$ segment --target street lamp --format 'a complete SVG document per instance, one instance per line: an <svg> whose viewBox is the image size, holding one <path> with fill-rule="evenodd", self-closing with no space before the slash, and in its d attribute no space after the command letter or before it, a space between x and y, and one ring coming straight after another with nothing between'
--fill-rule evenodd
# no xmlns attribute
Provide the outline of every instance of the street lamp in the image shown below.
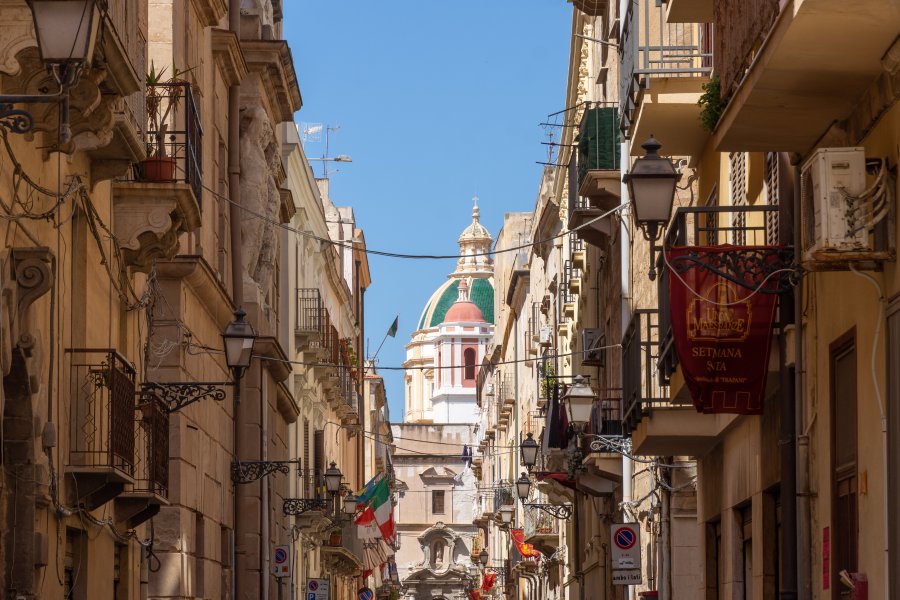
<svg viewBox="0 0 900 600"><path fill-rule="evenodd" d="M30 0L36 35L42 60L49 65L65 67L90 64L97 35L100 13L96 8L94 0Z"/></svg>
<svg viewBox="0 0 900 600"><path fill-rule="evenodd" d="M679 175L670 159L657 155L661 145L653 136L641 145L647 154L634 162L630 171L622 178L627 185L636 220L642 231L645 239L650 242L650 263L649 279L654 280L656 276L655 253L657 249L656 242L664 231L671 215Z"/></svg>
<svg viewBox="0 0 900 600"><path fill-rule="evenodd" d="M531 482L527 475L523 472L518 479L516 483L517 494L520 500L524 503L528 497L530 493L531 486Z"/></svg>
<svg viewBox="0 0 900 600"><path fill-rule="evenodd" d="M229 323L222 334L225 350L226 363L232 373L235 384L240 380L249 366L252 358L252 353L257 334L252 327L245 319L246 314L243 309L239 308L234 312L235 319Z"/></svg>
<svg viewBox="0 0 900 600"><path fill-rule="evenodd" d="M340 492L343 475L341 471L337 468L336 463L332 461L329 468L325 471L324 476L326 489L329 494L336 495Z"/></svg>
<svg viewBox="0 0 900 600"><path fill-rule="evenodd" d="M579 375L574 378L574 383L568 389L561 400L567 404L569 413L569 421L578 429L583 429L590 422L593 405L596 396L588 383L589 379Z"/></svg>
<svg viewBox="0 0 900 600"><path fill-rule="evenodd" d="M501 521L503 524L507 525L511 523L513 519L515 512L515 505L503 505L499 510Z"/></svg>
<svg viewBox="0 0 900 600"><path fill-rule="evenodd" d="M344 154L342 154L334 157L311 157L307 159L310 161L339 162L346 162L348 163L353 162L351 156Z"/></svg>
<svg viewBox="0 0 900 600"><path fill-rule="evenodd" d="M93 0L29 0L40 54L43 61L53 75L60 89L53 94L0 95L0 125L14 133L23 134L31 132L34 127L34 118L27 110L13 108L14 104L60 104L60 141L66 143L70 140L71 134L68 122L68 101L67 90L76 84L84 66L90 64L99 27L100 15Z"/></svg>
<svg viewBox="0 0 900 600"><path fill-rule="evenodd" d="M478 555L478 559L482 567L486 567L488 563L489 559L489 555L486 549L482 549Z"/></svg>
<svg viewBox="0 0 900 600"><path fill-rule="evenodd" d="M533 435L530 431L520 446L522 458L522 463L530 470L536 465L539 448L538 443L533 439Z"/></svg>
<svg viewBox="0 0 900 600"><path fill-rule="evenodd" d="M352 516L356 513L358 505L358 497L351 493L345 496L344 499L343 509L345 514Z"/></svg>

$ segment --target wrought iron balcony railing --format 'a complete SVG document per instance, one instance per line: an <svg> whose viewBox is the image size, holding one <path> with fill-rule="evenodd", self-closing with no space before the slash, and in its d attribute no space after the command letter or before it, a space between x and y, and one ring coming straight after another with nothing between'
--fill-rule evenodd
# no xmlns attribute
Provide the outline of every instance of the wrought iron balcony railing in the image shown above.
<svg viewBox="0 0 900 600"><path fill-rule="evenodd" d="M295 328L297 334L310 335L310 336L321 335L324 328L324 309L321 298L321 294L319 290L315 288L298 288L296 310L297 320Z"/></svg>
<svg viewBox="0 0 900 600"><path fill-rule="evenodd" d="M134 477L135 482L132 487L133 492L153 494L167 499L168 494L169 436L169 412L167 406L161 399L152 396L143 399L138 408L135 423L137 446Z"/></svg>
<svg viewBox="0 0 900 600"><path fill-rule="evenodd" d="M494 513L498 513L501 507L510 505L514 507L515 503L514 493L512 484L500 482L502 483L494 489L494 494L493 509Z"/></svg>
<svg viewBox="0 0 900 600"><path fill-rule="evenodd" d="M191 84L187 82L168 82L146 87L145 106L148 114L155 115L164 122L149 125L146 132L147 160L134 165L133 178L138 181L165 181L190 184L198 203L201 199L202 183L202 139L203 133L197 104L194 97Z"/></svg>
<svg viewBox="0 0 900 600"><path fill-rule="evenodd" d="M779 221L779 207L774 205L683 207L678 208L665 236L665 246L712 246L726 244L737 246L773 246L778 244ZM667 383L678 363L672 335L669 299L669 269L661 254L657 259L659 310L659 374L661 383Z"/></svg>
<svg viewBox="0 0 900 600"><path fill-rule="evenodd" d="M78 471L87 469L102 470L115 470L131 478L135 472L135 369L129 361L113 349L69 349L69 390L70 396L68 469Z"/></svg>
<svg viewBox="0 0 900 600"><path fill-rule="evenodd" d="M538 508L534 507L524 506L524 536L526 541L536 536L549 536L558 535L561 521L550 514ZM546 502L546 499L537 498L535 502Z"/></svg>
<svg viewBox="0 0 900 600"><path fill-rule="evenodd" d="M713 53L712 27L706 24L686 23L666 23L665 10L658 0L636 0L627 4L619 47L620 55L620 82L619 93L621 129L626 138L630 138L631 127L641 90L650 87L652 78L673 77L703 77L711 74Z"/></svg>
<svg viewBox="0 0 900 600"><path fill-rule="evenodd" d="M658 369L659 338L658 311L654 309L640 309L635 311L623 337L622 346L622 380L623 390L622 407L623 417L622 421L623 433L629 434L643 417L648 414L654 405L661 405L669 403L668 386L661 384L661 379Z"/></svg>

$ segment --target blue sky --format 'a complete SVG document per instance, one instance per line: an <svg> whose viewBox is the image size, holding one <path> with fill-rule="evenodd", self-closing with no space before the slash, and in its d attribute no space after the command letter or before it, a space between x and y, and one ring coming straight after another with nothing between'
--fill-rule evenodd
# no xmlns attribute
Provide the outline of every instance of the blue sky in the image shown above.
<svg viewBox="0 0 900 600"><path fill-rule="evenodd" d="M482 223L496 236L505 212L532 210L537 193L541 168L535 161L546 160L544 131L539 125L548 114L563 109L572 8L565 0L461 0L454 2L391 0L376 2L357 0L291 0L285 3L285 36L292 50L304 102L298 121L341 126L330 138L330 155L352 155L353 164L331 163L340 170L331 174L331 196L338 205L352 205L370 248L408 253L451 254L457 250L456 238L471 220L471 197L478 194ZM383 366L399 366L405 358L405 346L429 296L455 267L455 261L409 261L371 256L372 287L366 293L366 333L373 353L396 315L400 314L398 337L386 341L377 361ZM383 370L393 421L403 416L403 372ZM322 156L324 143L306 143L308 156ZM318 175L322 163L314 163Z"/></svg>

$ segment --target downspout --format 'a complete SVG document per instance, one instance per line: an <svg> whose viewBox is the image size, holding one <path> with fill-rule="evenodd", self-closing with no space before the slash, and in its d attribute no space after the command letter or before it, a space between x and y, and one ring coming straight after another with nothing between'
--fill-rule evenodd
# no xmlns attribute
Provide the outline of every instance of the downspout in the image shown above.
<svg viewBox="0 0 900 600"><path fill-rule="evenodd" d="M232 84L228 91L228 183L230 200L229 215L231 254L232 303L239 308L243 303L242 250L240 200L240 145L239 84ZM237 566L236 559L238 503L237 484L232 484L232 537L230 545L231 585L231 596L233 600L237 598ZM237 380L235 385L232 418L233 454L235 460L239 457L238 414L241 380ZM229 0L229 30L239 37L240 27L240 0Z"/></svg>
<svg viewBox="0 0 900 600"><path fill-rule="evenodd" d="M358 397L357 402L358 417L360 432L357 437L357 489L362 488L366 476L365 469L365 445L368 439L365 435L366 430L364 392L363 384L365 376L365 368L362 363L363 317L362 310L364 289L360 284L360 262L357 258L354 263L355 272L354 277L355 281L356 303L355 311L360 330L356 343L357 368L358 380L356 384Z"/></svg>
<svg viewBox="0 0 900 600"><path fill-rule="evenodd" d="M261 507L260 524L261 528L260 545L260 555L261 559L260 572L260 580L261 598L269 599L270 569L270 538L269 515L269 491L268 478L264 478L260 480L261 490ZM262 366L262 361L258 361L260 374L260 397L261 443L260 453L262 461L268 461L268 420L267 416L268 398L267 394L268 390L267 381Z"/></svg>
<svg viewBox="0 0 900 600"><path fill-rule="evenodd" d="M631 267L630 218L628 211L624 210L619 212L620 220L620 264L621 322L620 333L624 331L632 316L630 280ZM622 506L628 506L633 500L633 490L632 481L634 469L634 463L630 457L623 456L622 495ZM628 171L630 167L630 144L626 139L622 144L620 155L621 164L620 168L623 173ZM628 203L629 199L627 186L621 185L621 203ZM629 585L625 587L625 599L633 598L634 587ZM626 0L620 2L623 16L627 5ZM630 520L630 515L623 510L623 520ZM624 405L620 412L624 416Z"/></svg>
<svg viewBox="0 0 900 600"><path fill-rule="evenodd" d="M801 551L798 546L799 534L798 512L797 425L798 406L802 403L795 389L796 382L786 364L787 339L785 330L789 321L786 310L779 311L779 362L781 410L780 436L781 472L780 494L782 510L782 525L781 564L779 570L782 580L781 600L796 600L798 596L798 557ZM799 166L794 164L794 173L792 207L793 245L795 250L800 248L800 175ZM781 295L779 305L786 308L789 302L793 301L796 320L797 310L801 305L797 286L792 299L787 293ZM796 322L798 339L802 334L802 320ZM798 356L795 368L800 364Z"/></svg>
<svg viewBox="0 0 900 600"><path fill-rule="evenodd" d="M663 488L661 495L660 536L660 575L657 583L657 587L663 600L674 600L671 581L671 565L672 561L671 550L671 491L667 488ZM671 472L667 473L661 473L661 476L668 486L672 485ZM667 457L670 464L674 462L674 457Z"/></svg>

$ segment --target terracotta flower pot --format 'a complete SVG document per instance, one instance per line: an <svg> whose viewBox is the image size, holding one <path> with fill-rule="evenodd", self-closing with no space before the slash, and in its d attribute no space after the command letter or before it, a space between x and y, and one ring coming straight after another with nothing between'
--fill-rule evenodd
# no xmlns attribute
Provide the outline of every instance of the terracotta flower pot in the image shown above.
<svg viewBox="0 0 900 600"><path fill-rule="evenodd" d="M342 533L338 531L339 532L331 532L329 538L329 545L334 547L335 546L340 546L342 542Z"/></svg>
<svg viewBox="0 0 900 600"><path fill-rule="evenodd" d="M170 181L174 179L176 163L174 157L165 156L161 157L152 157L145 159L142 163L143 179L150 181Z"/></svg>

